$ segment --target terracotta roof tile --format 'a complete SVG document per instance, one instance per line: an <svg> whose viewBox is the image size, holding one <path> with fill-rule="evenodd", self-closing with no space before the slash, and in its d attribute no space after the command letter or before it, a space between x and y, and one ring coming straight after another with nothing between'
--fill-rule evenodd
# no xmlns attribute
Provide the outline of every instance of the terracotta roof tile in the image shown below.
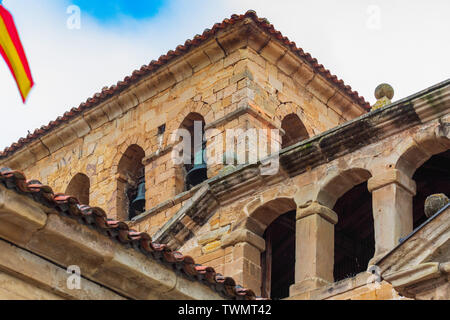
<svg viewBox="0 0 450 320"><path fill-rule="evenodd" d="M310 64L313 69L324 77L333 85L343 92L357 104L369 111L370 109L370 104L349 86L344 84L342 80L331 74L329 70L318 64L317 59L311 57L310 53L305 53L303 49L296 46L296 44L285 37L269 23L267 19L258 17L255 11L250 10L242 15L233 14L230 19L224 19L222 23L217 23L210 29L205 29L202 35L196 35L192 40L188 39L184 45L180 45L176 47L175 51L171 50L166 54L159 57L160 59L151 61L149 65L144 65L138 70L133 71L131 76L126 77L115 85L103 88L101 92L95 94L84 102L80 104L78 108L72 108L70 112L66 112L63 117L51 122L46 126L37 129L24 140L20 139L18 143L14 143L9 147L5 148L3 152L0 152L0 158L4 158L14 153L28 143L44 135L57 127L62 123L66 122L75 117L84 111L92 108L101 103L112 96L121 92L144 77L154 72L167 63L194 48L213 37L217 32L246 18L250 18L262 29L273 36L287 46L302 59Z"/></svg>
<svg viewBox="0 0 450 320"><path fill-rule="evenodd" d="M191 280L203 283L227 299L242 300L259 300L264 298L257 297L253 291L242 287L236 284L234 279L215 272L214 268L196 264L192 257L184 255L180 252L170 250L166 245L153 242L149 234L130 229L126 223L109 219L103 209L80 204L77 198L69 195L54 193L51 187L43 185L37 180L27 180L23 173L19 171L14 171L8 168L1 168L0 173L0 183L7 188L15 191L20 194L30 197L35 201L54 209L62 215L76 220L80 223L91 227L114 240L141 252L149 258L154 259L166 265Z"/></svg>

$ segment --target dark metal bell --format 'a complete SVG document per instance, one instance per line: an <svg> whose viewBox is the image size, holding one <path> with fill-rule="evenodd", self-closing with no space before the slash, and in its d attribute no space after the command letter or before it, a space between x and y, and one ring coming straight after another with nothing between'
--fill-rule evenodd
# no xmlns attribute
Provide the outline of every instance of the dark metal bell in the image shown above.
<svg viewBox="0 0 450 320"><path fill-rule="evenodd" d="M187 187L190 188L199 184L206 180L207 180L207 166L205 162L205 150L200 150L195 154L194 161L194 165L192 169L187 173L186 180Z"/></svg>
<svg viewBox="0 0 450 320"><path fill-rule="evenodd" d="M142 180L138 186L138 190L136 198L132 201L131 208L136 212L137 212L141 213L145 211L145 179L143 182Z"/></svg>

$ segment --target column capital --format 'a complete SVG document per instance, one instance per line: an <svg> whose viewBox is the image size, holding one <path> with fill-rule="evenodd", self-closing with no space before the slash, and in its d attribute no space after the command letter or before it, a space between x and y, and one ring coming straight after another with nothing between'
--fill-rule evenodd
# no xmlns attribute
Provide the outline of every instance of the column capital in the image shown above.
<svg viewBox="0 0 450 320"><path fill-rule="evenodd" d="M226 248L235 245L239 243L247 243L257 248L260 252L264 252L266 248L265 247L265 240L261 237L250 231L246 229L238 229L228 234L222 238L222 248Z"/></svg>
<svg viewBox="0 0 450 320"><path fill-rule="evenodd" d="M322 205L317 202L311 202L309 205L305 206L301 206L297 209L296 220L299 220L312 215L317 214L327 221L334 225L337 224L338 220L338 216L337 215L334 211L327 207Z"/></svg>
<svg viewBox="0 0 450 320"><path fill-rule="evenodd" d="M416 195L416 185L415 181L410 178L401 171L397 169L389 169L373 177L368 180L368 189L370 193L386 186L394 183L400 186L413 195Z"/></svg>

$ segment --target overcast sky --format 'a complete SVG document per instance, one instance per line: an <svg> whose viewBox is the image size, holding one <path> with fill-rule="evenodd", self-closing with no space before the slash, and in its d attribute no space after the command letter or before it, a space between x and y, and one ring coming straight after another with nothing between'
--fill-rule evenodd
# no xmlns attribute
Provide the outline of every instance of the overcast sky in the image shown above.
<svg viewBox="0 0 450 320"><path fill-rule="evenodd" d="M300 0L153 0L141 1L119 0L105 1L89 0L4 0L3 4L13 15L27 55L36 85L30 94L27 104L23 106L15 83L4 61L0 61L0 98L1 118L0 150L50 121L84 101L105 86L110 86L179 44L235 13L241 14L252 8L261 17L266 17L279 30L362 95L373 105L374 101L373 91L379 83L388 82L395 88L395 101L449 78L450 71L450 18L450 0L327 0L304 1ZM75 3L81 10L81 28L68 28L67 21L73 15L67 9Z"/></svg>

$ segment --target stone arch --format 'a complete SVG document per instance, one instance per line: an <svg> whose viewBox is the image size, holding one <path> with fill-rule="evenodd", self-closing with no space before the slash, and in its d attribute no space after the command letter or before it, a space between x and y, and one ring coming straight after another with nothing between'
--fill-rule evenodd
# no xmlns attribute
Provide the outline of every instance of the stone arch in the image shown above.
<svg viewBox="0 0 450 320"><path fill-rule="evenodd" d="M306 115L301 107L294 103L288 102L290 103L285 103L278 106L275 112L275 116L274 120L277 125L282 126L282 122L285 117L291 114L296 114L304 126L307 134L309 138L310 137L314 135L314 132L312 127L311 129L310 123L307 118L307 115Z"/></svg>
<svg viewBox="0 0 450 320"><path fill-rule="evenodd" d="M82 173L77 173L71 180L66 189L65 194L76 197L79 200L80 204L87 205L89 205L90 185L90 181L89 177Z"/></svg>
<svg viewBox="0 0 450 320"><path fill-rule="evenodd" d="M112 162L112 166L113 172L117 173L119 163L122 159L127 150L134 145L138 145L141 149L146 150L146 148L142 147L147 145L145 138L143 135L133 135L123 138L124 142L116 146L113 147L116 148L116 152L113 158Z"/></svg>
<svg viewBox="0 0 450 320"><path fill-rule="evenodd" d="M144 150L138 144L130 144L127 148L121 155L117 168L117 185L116 214L118 219L123 220L128 220L130 216L129 208L131 199L129 199L129 192L132 188L136 189L138 187L139 181L145 173L142 161L145 156Z"/></svg>
<svg viewBox="0 0 450 320"><path fill-rule="evenodd" d="M175 118L174 120L170 121L167 126L166 130L170 130L168 131L171 132L181 127L183 122L189 114L194 113L200 115L204 120L206 125L215 120L212 118L210 113L214 111L210 107L206 102L200 101L195 102L191 101L186 104L184 108L182 108Z"/></svg>
<svg viewBox="0 0 450 320"><path fill-rule="evenodd" d="M195 112L188 113L180 124L179 128L187 130L189 133L191 138L190 143L191 161L183 166L176 167L176 176L183 178L176 181L176 188L178 192L180 192L193 186L207 179L207 169L205 163L203 168L198 169L199 174L195 176L201 177L198 179L193 179L196 181L192 181L188 178L190 177L190 172L196 165L200 165L200 163L194 163L200 159L195 158L199 156L195 153L202 151L204 147L205 121L205 120L201 113ZM201 122L201 136L195 136L195 134L199 134L195 130L195 123Z"/></svg>
<svg viewBox="0 0 450 320"><path fill-rule="evenodd" d="M417 132L403 143L399 145L396 151L399 155L395 164L395 168L401 171L407 176L413 180L415 185L415 193L412 198L411 216L412 222L412 229L414 229L427 220L424 210L424 204L426 197L436 193L446 193L449 197L448 176L449 178L448 164L450 153L450 123L440 122L440 123L421 130Z"/></svg>
<svg viewBox="0 0 450 320"><path fill-rule="evenodd" d="M284 117L281 123L281 127L284 131L284 134L282 138L282 149L286 148L301 141L309 138L308 132L304 124L296 113L290 113Z"/></svg>
<svg viewBox="0 0 450 320"><path fill-rule="evenodd" d="M322 205L334 211L337 215L338 220L334 227L334 245L333 266L333 276L335 282L355 275L366 270L370 259L372 258L375 251L375 228L373 215L372 196L369 191L367 186L367 182L372 176L371 172L363 168L357 167L343 170L329 174L323 179L318 191L316 201Z"/></svg>
<svg viewBox="0 0 450 320"><path fill-rule="evenodd" d="M201 121L203 124L203 128L205 124L205 120L204 117L201 113L195 112L189 112L184 118L182 122L180 123L179 128L183 128L189 130L187 131L191 131L193 129L193 125L195 121Z"/></svg>
<svg viewBox="0 0 450 320"><path fill-rule="evenodd" d="M248 225L252 224L256 226L252 230L250 230L261 237L264 233L265 229L276 219L283 214L292 210L296 210L297 206L293 198L287 197L277 197L277 198L269 200L263 203L250 213L248 219Z"/></svg>
<svg viewBox="0 0 450 320"><path fill-rule="evenodd" d="M440 123L439 125L427 128L426 130L418 132L412 137L410 137L397 148L396 153L399 155L396 161L394 161L394 168L401 171L411 178L414 174L416 170L434 155L441 153L450 149L450 123Z"/></svg>
<svg viewBox="0 0 450 320"><path fill-rule="evenodd" d="M260 279L260 287L263 296L269 298L284 298L289 296L289 287L295 283L295 253L296 233L295 226L297 206L293 198L283 197L277 197L266 202L251 212L247 220L247 228L254 227L253 231L258 235L265 244L265 250L261 251L260 260L256 261L256 266L261 270ZM283 264L278 263L281 259L285 260Z"/></svg>
<svg viewBox="0 0 450 320"><path fill-rule="evenodd" d="M276 112L276 116L277 117L281 124L282 119L286 117L289 114L293 114L291 113L297 114L299 108L296 104L290 103L284 103L277 107Z"/></svg>
<svg viewBox="0 0 450 320"><path fill-rule="evenodd" d="M320 186L315 199L311 199L312 201L316 201L325 206L329 208L333 208L339 198L354 187L368 180L372 175L370 171L366 169L362 168L351 168L326 176L323 180Z"/></svg>

